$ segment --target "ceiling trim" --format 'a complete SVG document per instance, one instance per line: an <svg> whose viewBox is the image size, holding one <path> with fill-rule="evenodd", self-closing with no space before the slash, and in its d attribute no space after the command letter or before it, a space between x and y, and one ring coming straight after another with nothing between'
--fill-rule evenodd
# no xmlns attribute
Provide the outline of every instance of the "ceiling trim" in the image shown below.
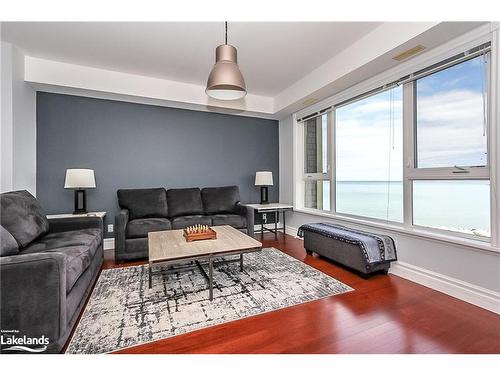
<svg viewBox="0 0 500 375"><path fill-rule="evenodd" d="M328 89L328 86L351 73L409 40L439 24L439 22L417 22L413 23L403 22L388 22L379 26L362 38L290 86L275 97L275 108L276 112L284 111L288 112L292 111L288 107L296 103L303 102L308 97L313 96L320 90ZM318 100L325 96L323 93L318 93Z"/></svg>
<svg viewBox="0 0 500 375"><path fill-rule="evenodd" d="M180 106L185 107L187 103L198 110L215 111L229 111L234 114L255 115L271 118L274 113L274 100L270 97L249 94L243 99L231 101L222 101L211 98L206 95L204 86L132 74L113 71L43 59L29 56L25 56L25 81L30 83L36 88L44 87L45 91L60 92L62 87L69 91L83 92L90 96L94 96L98 93L109 95L140 98L153 101L157 104L163 102L169 106L176 103Z"/></svg>

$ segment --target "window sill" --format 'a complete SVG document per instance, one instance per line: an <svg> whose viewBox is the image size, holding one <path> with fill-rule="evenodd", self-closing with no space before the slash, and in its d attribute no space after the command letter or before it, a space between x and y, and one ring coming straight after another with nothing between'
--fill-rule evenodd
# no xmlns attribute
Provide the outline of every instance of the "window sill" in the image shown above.
<svg viewBox="0 0 500 375"><path fill-rule="evenodd" d="M433 240L450 244L458 245L463 247L470 248L500 255L500 248L494 246L486 242L437 233L420 229L408 228L400 225L381 223L373 221L349 217L315 210L294 208L294 212L303 213L323 217L325 217L343 222L361 225L384 230L393 231L408 236Z"/></svg>

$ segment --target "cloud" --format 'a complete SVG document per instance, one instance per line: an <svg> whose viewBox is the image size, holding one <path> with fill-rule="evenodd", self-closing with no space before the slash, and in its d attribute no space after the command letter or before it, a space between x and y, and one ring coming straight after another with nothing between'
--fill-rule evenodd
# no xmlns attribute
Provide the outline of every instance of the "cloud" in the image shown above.
<svg viewBox="0 0 500 375"><path fill-rule="evenodd" d="M483 165L486 160L486 138L483 134L484 129L483 116L483 101L481 93L475 91L455 90L427 96L418 100L417 107L417 138L419 162L419 166Z"/></svg>
<svg viewBox="0 0 500 375"><path fill-rule="evenodd" d="M402 111L401 88L395 88L394 92L392 109L394 130L394 140L392 140L391 123L391 104L389 92L385 92L340 108L336 112L336 159L337 163L336 174L338 180L343 181L363 180L368 181L402 180L403 161L402 156Z"/></svg>

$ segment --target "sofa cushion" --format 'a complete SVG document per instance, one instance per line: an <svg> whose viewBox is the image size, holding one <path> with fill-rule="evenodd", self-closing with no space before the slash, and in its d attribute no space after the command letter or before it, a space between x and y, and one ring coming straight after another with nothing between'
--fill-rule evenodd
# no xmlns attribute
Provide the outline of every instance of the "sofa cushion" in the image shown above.
<svg viewBox="0 0 500 375"><path fill-rule="evenodd" d="M185 188L181 189L171 189L167 190L167 198L169 209L169 213L170 217L174 217L188 215L199 215L204 213L203 209L203 205L201 197L201 193L199 188Z"/></svg>
<svg viewBox="0 0 500 375"><path fill-rule="evenodd" d="M118 198L118 202L121 208L129 209L129 216L130 220L149 217L168 217L168 210L166 192L164 188L149 188L147 189L119 189L117 192Z"/></svg>
<svg viewBox="0 0 500 375"><path fill-rule="evenodd" d="M219 225L229 225L235 228L239 229L246 228L247 226L247 222L246 217L234 214L216 214L218 215L213 215L211 216L212 220L212 225L216 226Z"/></svg>
<svg viewBox="0 0 500 375"><path fill-rule="evenodd" d="M93 256L91 253L89 246L82 245L78 246L73 246L65 247L49 250L46 252L57 252L61 253L65 255L66 277L66 293L69 293L82 274L86 271L90 264L92 260Z"/></svg>
<svg viewBox="0 0 500 375"><path fill-rule="evenodd" d="M202 215L190 215L186 216L182 216L178 217L172 219L172 228L175 229L182 229L192 225L200 224L203 225L212 225L212 222L211 217Z"/></svg>
<svg viewBox="0 0 500 375"><path fill-rule="evenodd" d="M163 218L146 218L144 219L138 219L132 220L127 223L126 230L126 238L139 238L148 237L148 232L160 231L165 230L170 230L172 227L169 219Z"/></svg>
<svg viewBox="0 0 500 375"><path fill-rule="evenodd" d="M0 252L0 256L7 256L14 255L18 254L19 250L18 244L14 237L2 226L0 226L0 247L1 245Z"/></svg>
<svg viewBox="0 0 500 375"><path fill-rule="evenodd" d="M238 186L228 186L224 187L217 187L205 188L201 191L205 214L215 214L234 213L236 204L240 201L239 190Z"/></svg>
<svg viewBox="0 0 500 375"><path fill-rule="evenodd" d="M49 228L49 223L38 202L28 191L23 190L4 193L0 194L0 210L1 224L15 239L20 246L24 247L41 235L48 232Z"/></svg>
<svg viewBox="0 0 500 375"><path fill-rule="evenodd" d="M102 241L102 231L99 229L93 228L91 229L83 229L71 231L50 233L40 238L21 251L22 254L33 253L38 252L55 250L66 247L83 245L89 248L90 256L94 256L98 248Z"/></svg>

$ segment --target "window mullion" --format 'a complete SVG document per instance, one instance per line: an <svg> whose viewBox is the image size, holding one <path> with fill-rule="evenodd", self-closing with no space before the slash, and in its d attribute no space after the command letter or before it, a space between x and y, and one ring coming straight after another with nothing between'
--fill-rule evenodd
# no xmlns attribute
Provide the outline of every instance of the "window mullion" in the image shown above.
<svg viewBox="0 0 500 375"><path fill-rule="evenodd" d="M476 168L420 168L408 168L407 173L407 178L414 180L467 180L490 179L489 167L478 167Z"/></svg>
<svg viewBox="0 0 500 375"><path fill-rule="evenodd" d="M411 172L415 169L415 146L416 142L415 135L415 117L414 82L409 82L403 86L403 153L404 157L403 178L403 221L405 226L408 227L412 226L413 209L412 184L410 177Z"/></svg>
<svg viewBox="0 0 500 375"><path fill-rule="evenodd" d="M500 31L496 30L493 34L492 49L489 60L488 79L489 84L488 89L488 106L489 114L488 139L489 155L488 163L490 167L490 173L491 177L490 184L491 187L490 194L491 239L494 246L500 246L500 191L499 187L500 183L500 161L499 157L500 151L500 145L499 141L500 131L500 119L499 96L500 87L499 68Z"/></svg>
<svg viewBox="0 0 500 375"><path fill-rule="evenodd" d="M304 184L303 180L304 172L305 141L304 132L304 123L296 122L296 119L294 119L295 123L294 130L294 145L295 143L294 152L294 197L294 207L304 208Z"/></svg>
<svg viewBox="0 0 500 375"><path fill-rule="evenodd" d="M329 125L330 155L329 159L331 164L330 165L330 210L332 213L336 213L336 145L335 136L336 132L335 125L335 108L329 113Z"/></svg>

